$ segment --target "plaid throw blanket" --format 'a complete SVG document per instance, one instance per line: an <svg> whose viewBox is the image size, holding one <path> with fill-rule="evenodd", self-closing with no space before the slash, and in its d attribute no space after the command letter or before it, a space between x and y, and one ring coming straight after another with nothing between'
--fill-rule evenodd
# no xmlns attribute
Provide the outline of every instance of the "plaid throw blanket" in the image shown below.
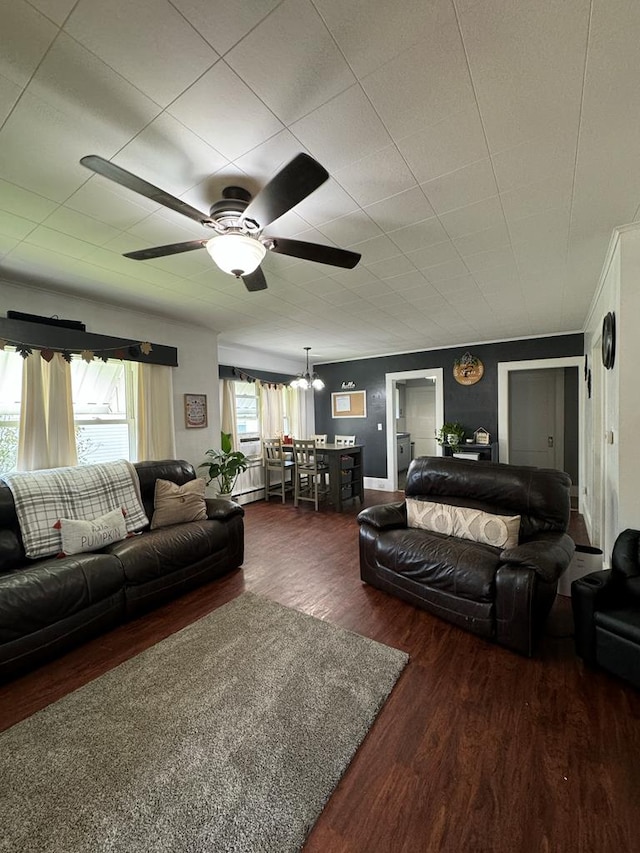
<svg viewBox="0 0 640 853"><path fill-rule="evenodd" d="M126 527L128 532L138 530L149 523L141 502L138 476L134 466L124 459L114 462L9 474L2 477L12 491L26 556L34 558L57 554L61 549L60 531L53 528L60 517L66 518L91 520L117 508L124 508L126 512Z"/></svg>

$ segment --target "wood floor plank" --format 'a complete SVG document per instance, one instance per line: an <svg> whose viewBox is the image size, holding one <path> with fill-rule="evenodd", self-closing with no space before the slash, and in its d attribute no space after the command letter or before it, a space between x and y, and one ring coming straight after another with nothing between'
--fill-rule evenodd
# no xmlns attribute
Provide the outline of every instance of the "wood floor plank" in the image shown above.
<svg viewBox="0 0 640 853"><path fill-rule="evenodd" d="M311 833L305 847L306 853L485 853L603 853L640 850L637 827L640 821L640 693L606 673L588 671L573 652L570 600L559 596L536 659L529 660L464 632L408 604L361 583L358 569L357 505L340 514L271 501L246 506L246 557L243 569L189 593L152 612L91 641L55 661L0 688L0 728L6 728L239 595L247 589L410 653L410 662ZM394 495L366 491L365 504L388 502ZM571 520L576 540L588 542L580 518Z"/></svg>

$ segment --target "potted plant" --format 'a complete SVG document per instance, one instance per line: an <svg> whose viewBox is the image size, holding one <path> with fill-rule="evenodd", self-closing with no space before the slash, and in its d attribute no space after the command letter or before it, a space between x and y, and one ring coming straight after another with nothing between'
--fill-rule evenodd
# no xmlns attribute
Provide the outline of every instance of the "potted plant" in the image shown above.
<svg viewBox="0 0 640 853"><path fill-rule="evenodd" d="M465 433L465 429L459 422L449 422L443 424L440 430L436 431L436 439L439 444L443 446L450 446L454 448L464 441Z"/></svg>
<svg viewBox="0 0 640 853"><path fill-rule="evenodd" d="M215 480L217 495L230 498L240 472L247 470L249 463L248 457L240 451L234 451L230 434L221 432L221 446L220 450L212 449L207 450L205 454L209 459L197 467L202 468L207 468L209 476L207 486Z"/></svg>

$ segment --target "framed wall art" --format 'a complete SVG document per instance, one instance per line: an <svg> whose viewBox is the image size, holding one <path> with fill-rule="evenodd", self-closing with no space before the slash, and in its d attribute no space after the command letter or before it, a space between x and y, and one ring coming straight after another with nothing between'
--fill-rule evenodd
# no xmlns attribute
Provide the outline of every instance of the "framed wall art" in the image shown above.
<svg viewBox="0 0 640 853"><path fill-rule="evenodd" d="M207 398L205 394L184 394L185 421L185 428L204 428L208 426L207 407Z"/></svg>
<svg viewBox="0 0 640 853"><path fill-rule="evenodd" d="M366 391L339 392L335 392L331 394L332 413L332 418L366 418Z"/></svg>

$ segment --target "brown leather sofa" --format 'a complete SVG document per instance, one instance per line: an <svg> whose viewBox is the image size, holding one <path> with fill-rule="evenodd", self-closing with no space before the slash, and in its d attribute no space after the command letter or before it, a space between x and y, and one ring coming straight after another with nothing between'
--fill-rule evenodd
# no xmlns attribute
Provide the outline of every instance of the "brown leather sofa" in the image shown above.
<svg viewBox="0 0 640 853"><path fill-rule="evenodd" d="M574 550L573 540L566 534L570 513L570 477L559 471L445 457L419 457L410 464L404 496L458 507L467 507L498 515L521 516L518 545L507 550L436 532L407 526L407 501L371 507L359 513L361 578L366 582L425 609L469 631L530 656L556 595L558 579L568 566Z"/></svg>
<svg viewBox="0 0 640 853"><path fill-rule="evenodd" d="M244 510L236 503L220 499L207 499L207 520L177 524L152 530L147 527L141 534L116 542L97 552L31 560L25 557L12 494L4 483L0 483L0 677L17 675L83 641L191 588L240 567L244 554ZM197 477L193 465L179 460L135 463L140 482L142 499L148 519L152 517L156 479L170 480L180 485Z"/></svg>

